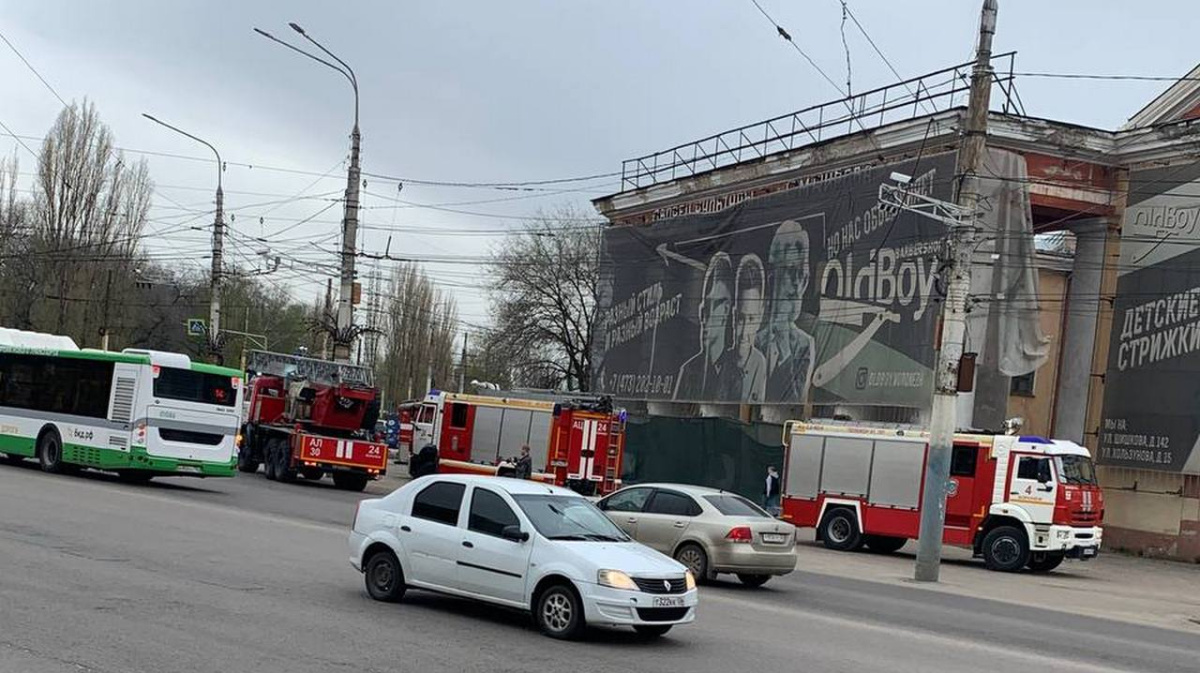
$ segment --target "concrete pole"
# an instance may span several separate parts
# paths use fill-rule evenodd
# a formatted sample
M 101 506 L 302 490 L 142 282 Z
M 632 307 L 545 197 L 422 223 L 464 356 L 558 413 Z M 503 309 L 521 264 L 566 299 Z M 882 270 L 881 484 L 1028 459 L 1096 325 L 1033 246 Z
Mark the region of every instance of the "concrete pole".
M 361 181 L 360 162 L 360 134 L 357 119 L 357 90 L 356 92 L 356 119 L 352 134 L 351 156 L 345 197 L 342 239 L 340 286 L 336 323 L 338 334 L 334 347 L 334 360 L 349 362 L 354 340 L 349 337 L 353 322 L 353 293 L 354 287 L 359 199 Z
M 210 310 L 208 336 L 211 363 L 220 363 L 221 359 L 220 323 L 221 317 L 221 292 L 223 277 L 223 244 L 224 232 L 223 209 L 223 192 L 220 176 L 220 166 L 218 166 L 219 175 L 216 196 L 216 212 L 214 224 L 212 247 L 212 265 L 210 279 Z
M 464 331 L 463 338 L 463 343 L 460 366 L 460 371 L 459 392 L 461 393 L 465 392 L 465 378 L 467 362 L 467 346 L 468 334 Z
M 963 349 L 967 297 L 969 290 L 979 196 L 978 172 L 984 156 L 990 91 L 993 77 L 990 62 L 998 8 L 998 0 L 985 0 L 982 9 L 976 58 L 972 74 L 972 85 L 959 161 L 962 180 L 958 203 L 970 212 L 969 220 L 952 228 L 949 241 L 951 267 L 947 284 L 948 290 L 942 317 L 941 346 L 934 376 L 934 393 L 931 407 L 930 442 L 924 478 L 920 530 L 914 576 L 916 581 L 937 582 L 939 577 L 948 479 L 956 421 L 957 370 Z
M 1062 342 L 1052 434 L 1055 438 L 1069 440 L 1082 443 L 1085 435 L 1088 397 L 1091 384 L 1093 356 L 1096 348 L 1096 340 L 1108 223 L 1102 218 L 1078 223 L 1071 227 L 1076 236 L 1076 247 L 1068 291 L 1068 298 L 1063 310 L 1066 314 L 1064 322 L 1065 326 Z

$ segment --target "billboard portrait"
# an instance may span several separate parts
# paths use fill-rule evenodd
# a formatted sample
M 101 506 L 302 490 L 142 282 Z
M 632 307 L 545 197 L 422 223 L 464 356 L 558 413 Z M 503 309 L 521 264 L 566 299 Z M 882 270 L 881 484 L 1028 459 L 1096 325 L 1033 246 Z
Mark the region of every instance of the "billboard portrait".
M 718 212 L 683 214 L 646 225 L 614 226 L 605 231 L 593 351 L 596 389 L 626 399 L 764 404 L 851 403 L 922 407 L 929 401 L 934 350 L 933 331 L 941 303 L 935 279 L 947 227 L 941 223 L 878 204 L 879 187 L 895 172 L 913 176 L 909 189 L 940 199 L 951 199 L 955 164 L 953 152 L 884 166 L 864 168 L 751 199 L 735 200 Z
M 1131 172 L 1129 195 L 1122 226 L 1118 276 L 1097 459 L 1101 464 L 1200 474 L 1200 261 L 1200 162 L 1195 164 Z

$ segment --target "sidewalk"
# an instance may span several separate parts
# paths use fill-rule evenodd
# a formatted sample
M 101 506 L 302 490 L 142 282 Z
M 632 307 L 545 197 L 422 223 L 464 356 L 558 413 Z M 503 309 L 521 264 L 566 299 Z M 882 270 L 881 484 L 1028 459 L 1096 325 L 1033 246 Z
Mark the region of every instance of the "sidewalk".
M 985 569 L 981 560 L 972 560 L 969 550 L 948 547 L 944 551 L 940 582 L 933 584 L 912 581 L 915 546 L 913 541 L 897 554 L 884 556 L 864 552 L 852 553 L 830 551 L 814 542 L 812 530 L 800 530 L 797 569 L 814 573 L 918 588 L 1128 622 L 1141 625 L 1163 627 L 1200 634 L 1200 566 L 1105 553 L 1095 560 L 1087 562 L 1067 561 L 1054 572 L 1044 574 L 991 572 Z

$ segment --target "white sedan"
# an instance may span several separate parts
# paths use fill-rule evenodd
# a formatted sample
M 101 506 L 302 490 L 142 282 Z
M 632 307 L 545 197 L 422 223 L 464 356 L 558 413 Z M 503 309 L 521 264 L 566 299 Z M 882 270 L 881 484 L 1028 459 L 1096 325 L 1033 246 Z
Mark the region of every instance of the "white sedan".
M 364 574 L 366 588 L 372 599 L 398 602 L 408 588 L 424 589 L 490 602 L 531 612 L 536 625 L 548 636 L 566 639 L 579 636 L 588 625 L 626 625 L 651 638 L 665 634 L 674 625 L 694 621 L 697 602 L 695 579 L 683 565 L 630 539 L 587 499 L 569 490 L 528 481 L 468 475 L 429 475 L 412 481 L 383 498 L 360 502 L 349 539 L 351 565 Z

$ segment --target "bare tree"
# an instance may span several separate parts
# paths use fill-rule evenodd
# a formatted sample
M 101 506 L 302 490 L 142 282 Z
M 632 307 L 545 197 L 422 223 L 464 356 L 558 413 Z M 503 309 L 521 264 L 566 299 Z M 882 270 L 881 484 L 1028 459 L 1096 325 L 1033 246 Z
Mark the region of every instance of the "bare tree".
M 454 358 L 454 344 L 458 320 L 456 303 L 451 295 L 436 288 L 424 271 L 416 264 L 402 263 L 393 268 L 384 305 L 386 313 L 381 322 L 383 348 L 382 371 L 379 382 L 388 400 L 399 401 L 423 395 L 426 378 L 435 386 L 445 386 L 451 383 L 455 369 Z
M 587 392 L 591 385 L 591 347 L 595 318 L 595 297 L 598 280 L 599 224 L 569 207 L 562 207 L 530 221 L 521 232 L 510 236 L 494 252 L 492 266 L 497 285 L 492 298 L 494 337 L 513 366 L 515 383 L 539 387 L 564 387 Z

